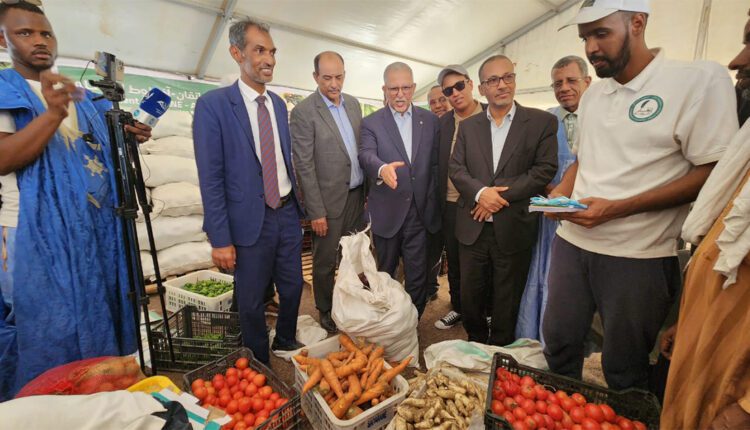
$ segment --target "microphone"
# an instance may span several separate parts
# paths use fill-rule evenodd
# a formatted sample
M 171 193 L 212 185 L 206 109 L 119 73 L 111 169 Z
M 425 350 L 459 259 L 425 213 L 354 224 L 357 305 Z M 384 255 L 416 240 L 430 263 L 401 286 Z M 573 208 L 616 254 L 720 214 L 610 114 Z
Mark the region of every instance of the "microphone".
M 139 107 L 134 110 L 133 115 L 134 119 L 153 128 L 157 124 L 159 119 L 167 110 L 171 102 L 171 97 L 159 89 L 157 88 L 152 88 L 143 98 L 140 103 Z

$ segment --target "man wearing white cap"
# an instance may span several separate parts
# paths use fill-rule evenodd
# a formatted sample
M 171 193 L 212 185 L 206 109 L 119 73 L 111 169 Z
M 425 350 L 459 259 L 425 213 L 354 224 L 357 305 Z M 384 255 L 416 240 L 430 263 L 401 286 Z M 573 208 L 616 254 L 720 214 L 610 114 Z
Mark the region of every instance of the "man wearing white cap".
M 589 206 L 585 211 L 557 216 L 563 221 L 553 245 L 549 282 L 549 297 L 543 325 L 546 358 L 552 371 L 571 377 L 581 378 L 583 359 L 583 344 L 595 311 L 600 311 L 604 329 L 602 364 L 607 384 L 614 389 L 647 385 L 650 353 L 681 283 L 676 247 L 681 228 L 689 208 L 738 126 L 735 110 L 736 102 L 731 80 L 721 65 L 710 62 L 679 62 L 666 59 L 663 50 L 647 48 L 644 37 L 649 13 L 648 1 L 642 0 L 586 0 L 570 24 L 577 24 L 579 37 L 584 41 L 586 54 L 601 80 L 590 87 L 581 100 L 577 160 L 551 194 L 569 196 Z

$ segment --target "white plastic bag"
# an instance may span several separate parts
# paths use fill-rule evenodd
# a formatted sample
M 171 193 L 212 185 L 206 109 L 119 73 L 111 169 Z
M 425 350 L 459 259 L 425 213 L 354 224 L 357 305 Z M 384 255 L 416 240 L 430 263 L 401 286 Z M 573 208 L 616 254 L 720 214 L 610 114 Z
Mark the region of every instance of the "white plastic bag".
M 544 355 L 541 343 L 535 340 L 523 338 L 503 347 L 495 346 L 461 340 L 448 340 L 431 345 L 425 349 L 424 356 L 426 367 L 430 369 L 443 363 L 449 364 L 462 369 L 487 373 L 491 371 L 493 357 L 495 352 L 499 352 L 511 355 L 521 364 L 544 370 L 549 369 Z
M 193 139 L 189 137 L 179 136 L 170 136 L 155 140 L 151 140 L 143 143 L 140 147 L 143 152 L 153 155 L 166 155 L 177 156 L 185 158 L 195 159 Z
M 200 191 L 198 186 L 190 183 L 182 182 L 176 182 L 174 183 L 168 183 L 154 188 L 151 193 L 151 199 L 153 208 L 152 219 L 159 217 L 180 217 L 190 215 L 204 215 Z
M 401 284 L 393 279 L 386 273 L 377 271 L 375 260 L 370 248 L 370 239 L 366 233 L 369 229 L 353 235 L 342 237 L 340 244 L 342 251 L 342 258 L 333 292 L 332 317 L 338 328 L 352 337 L 363 336 L 370 342 L 383 346 L 386 358 L 390 361 L 400 361 L 408 356 L 412 356 L 411 366 L 418 367 L 418 355 L 419 347 L 417 334 L 418 314 L 408 295 Z M 365 289 L 358 275 L 365 274 L 371 290 Z
M 192 137 L 192 126 L 193 116 L 191 112 L 174 110 L 169 110 L 159 119 L 159 123 L 152 129 L 152 139 L 158 139 L 170 136 L 177 136 Z
M 206 234 L 202 231 L 203 217 L 198 215 L 176 217 L 162 216 L 157 217 L 152 220 L 152 227 L 156 249 L 161 250 L 179 244 L 189 242 L 199 242 L 208 240 Z M 145 223 L 136 223 L 140 251 L 149 249 L 147 232 Z
M 152 155 L 148 154 L 141 157 L 141 162 L 145 185 L 153 188 L 164 184 L 178 182 L 185 182 L 198 186 L 198 179 L 197 166 L 195 160 L 182 157 L 167 155 Z

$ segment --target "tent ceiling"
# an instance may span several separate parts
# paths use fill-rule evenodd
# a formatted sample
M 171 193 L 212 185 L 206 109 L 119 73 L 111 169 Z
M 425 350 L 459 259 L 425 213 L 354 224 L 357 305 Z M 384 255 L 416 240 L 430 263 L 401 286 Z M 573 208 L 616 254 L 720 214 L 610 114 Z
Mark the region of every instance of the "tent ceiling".
M 44 7 L 58 35 L 61 57 L 89 59 L 97 49 L 113 52 L 129 65 L 188 75 L 202 75 L 213 80 L 238 73 L 237 66 L 228 54 L 228 29 L 232 18 L 249 15 L 271 23 L 273 38 L 279 50 L 274 84 L 305 89 L 315 87 L 311 77 L 313 56 L 322 50 L 337 50 L 345 58 L 348 70 L 345 91 L 360 97 L 381 99 L 382 70 L 391 61 L 402 60 L 411 65 L 419 88 L 431 87 L 441 66 L 451 63 L 464 63 L 475 80 L 479 61 L 500 49 L 517 62 L 520 92 L 538 93 L 549 84 L 549 68 L 557 58 L 571 53 L 582 55 L 583 49 L 573 28 L 556 32 L 576 11 L 580 0 L 298 0 L 44 0 Z M 693 59 L 702 11 L 708 5 L 711 11 L 703 56 L 725 63 L 739 46 L 739 35 L 746 17 L 747 3 L 741 0 L 652 0 L 652 13 L 646 38 L 651 46 L 665 46 L 670 58 Z M 552 98 L 548 90 L 544 97 Z

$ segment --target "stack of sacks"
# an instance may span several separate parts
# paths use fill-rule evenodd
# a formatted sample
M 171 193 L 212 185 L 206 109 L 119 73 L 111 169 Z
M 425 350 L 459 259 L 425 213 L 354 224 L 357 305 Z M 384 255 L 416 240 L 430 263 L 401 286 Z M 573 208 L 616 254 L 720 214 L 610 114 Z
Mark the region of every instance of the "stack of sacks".
M 203 213 L 192 139 L 192 115 L 188 112 L 168 111 L 161 119 L 152 132 L 152 139 L 140 146 L 142 156 L 141 161 L 144 179 L 153 209 L 151 214 L 152 226 L 161 276 L 179 275 L 193 271 L 212 267 L 211 250 L 206 234 L 202 231 Z M 144 276 L 149 279 L 153 279 L 155 274 L 149 246 L 147 232 L 143 217 L 139 216 L 137 227 Z

